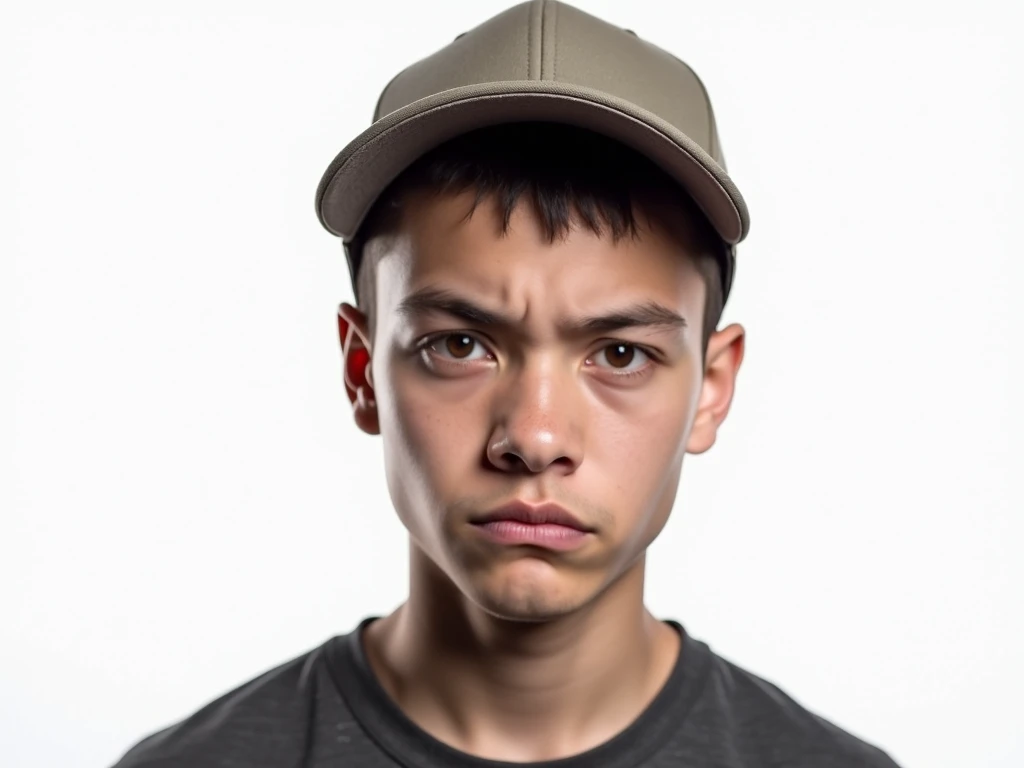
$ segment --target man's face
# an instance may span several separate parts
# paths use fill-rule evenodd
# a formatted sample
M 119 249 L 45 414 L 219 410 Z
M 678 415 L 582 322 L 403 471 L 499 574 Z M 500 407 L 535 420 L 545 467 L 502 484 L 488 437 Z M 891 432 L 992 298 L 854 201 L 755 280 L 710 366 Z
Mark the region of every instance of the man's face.
M 371 381 L 391 498 L 414 543 L 472 601 L 496 617 L 527 621 L 550 620 L 584 606 L 636 563 L 665 524 L 676 494 L 684 453 L 708 448 L 731 398 L 732 380 L 742 354 L 742 330 L 727 344 L 713 339 L 709 355 L 724 345 L 733 350 L 723 409 L 721 391 L 706 392 L 701 345 L 705 286 L 680 239 L 640 219 L 640 237 L 613 241 L 577 226 L 564 240 L 547 243 L 529 202 L 519 204 L 503 237 L 495 207 L 487 200 L 468 218 L 473 196 L 415 197 L 406 204 L 401 232 L 388 238 L 377 265 L 375 338 L 371 341 Z M 515 501 L 535 508 L 546 503 L 558 504 L 578 520 L 584 532 L 547 527 L 548 535 L 522 541 L 523 525 L 485 525 L 480 518 Z M 694 433 L 695 419 L 706 423 Z

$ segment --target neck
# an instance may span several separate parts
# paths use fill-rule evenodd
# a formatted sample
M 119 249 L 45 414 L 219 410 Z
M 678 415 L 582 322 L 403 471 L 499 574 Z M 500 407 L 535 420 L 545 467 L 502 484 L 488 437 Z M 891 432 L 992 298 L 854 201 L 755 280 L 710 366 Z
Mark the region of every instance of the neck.
M 644 559 L 640 558 L 626 573 L 587 605 L 563 617 L 543 622 L 516 622 L 494 617 L 470 602 L 416 546 L 412 546 L 410 598 L 392 614 L 369 625 L 363 638 L 370 664 L 383 687 L 410 719 L 434 737 L 460 750 L 483 757 L 520 762 L 556 759 L 579 753 L 603 743 L 628 726 L 648 706 L 668 678 L 679 652 L 679 637 L 673 629 L 653 617 L 643 605 Z

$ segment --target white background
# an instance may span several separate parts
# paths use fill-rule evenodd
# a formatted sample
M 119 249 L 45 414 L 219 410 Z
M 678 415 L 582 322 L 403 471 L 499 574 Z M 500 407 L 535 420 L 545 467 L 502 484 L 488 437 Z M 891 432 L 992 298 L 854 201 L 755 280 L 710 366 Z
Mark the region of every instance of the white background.
M 334 314 L 351 290 L 338 241 L 321 228 L 312 209 L 316 185 L 332 157 L 369 122 L 377 94 L 395 72 L 505 7 L 506 2 L 116 2 L 24 2 L 0 20 L 0 222 L 4 474 L 0 481 L 0 763 L 11 768 L 109 765 L 134 742 L 247 679 L 401 602 L 406 574 L 404 537 L 385 492 L 379 442 L 356 431 L 342 393 Z M 886 750 L 903 766 L 1009 768 L 1023 766 L 1024 588 L 1020 422 L 1021 254 L 1013 223 L 1021 218 L 1021 32 L 1009 9 L 992 3 L 576 0 L 577 5 L 673 51 L 696 69 L 710 91 L 731 172 L 748 200 L 753 221 L 726 316 L 748 327 L 748 352 L 733 413 L 715 450 L 687 462 L 676 514 L 650 554 L 649 604 L 658 615 L 676 618 L 720 654 L 775 682 L 804 705 Z

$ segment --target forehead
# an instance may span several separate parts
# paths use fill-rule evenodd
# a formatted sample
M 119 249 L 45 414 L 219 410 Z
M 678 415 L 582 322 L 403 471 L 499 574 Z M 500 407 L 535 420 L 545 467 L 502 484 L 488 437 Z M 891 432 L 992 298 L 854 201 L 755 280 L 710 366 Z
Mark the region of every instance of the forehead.
M 636 211 L 637 234 L 627 233 L 615 242 L 608 228 L 595 234 L 574 214 L 569 232 L 551 241 L 530 198 L 522 195 L 504 228 L 503 210 L 493 198 L 485 198 L 477 204 L 474 192 L 451 195 L 414 194 L 404 201 L 401 223 L 392 236 L 380 240 L 376 254 L 366 254 L 376 260 L 378 302 L 385 304 L 426 286 L 452 288 L 505 303 L 530 300 L 546 305 L 602 303 L 617 298 L 628 300 L 654 300 L 683 307 L 703 298 L 704 285 L 696 265 L 699 244 L 687 219 L 677 211 L 646 208 Z

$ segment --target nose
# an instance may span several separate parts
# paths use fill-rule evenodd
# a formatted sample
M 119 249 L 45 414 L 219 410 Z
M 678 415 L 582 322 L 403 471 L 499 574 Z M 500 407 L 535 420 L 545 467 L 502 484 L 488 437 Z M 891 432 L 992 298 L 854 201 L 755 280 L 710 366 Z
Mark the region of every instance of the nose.
M 489 464 L 500 471 L 514 473 L 540 473 L 550 469 L 557 469 L 566 474 L 574 472 L 583 461 L 582 396 L 576 378 L 570 372 L 558 370 L 556 364 L 523 365 L 516 375 L 510 375 L 505 386 L 496 391 L 493 409 L 494 425 L 487 444 L 486 457 Z

